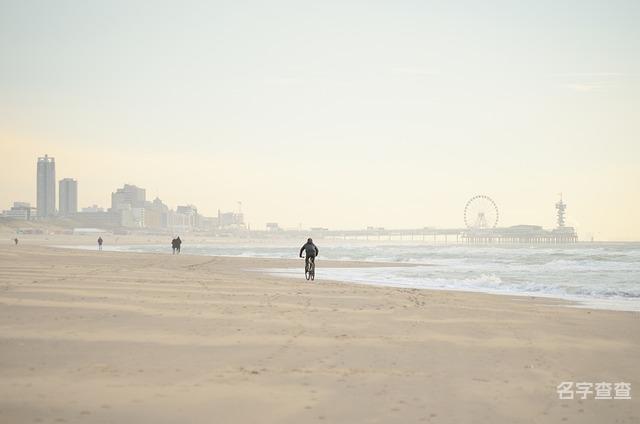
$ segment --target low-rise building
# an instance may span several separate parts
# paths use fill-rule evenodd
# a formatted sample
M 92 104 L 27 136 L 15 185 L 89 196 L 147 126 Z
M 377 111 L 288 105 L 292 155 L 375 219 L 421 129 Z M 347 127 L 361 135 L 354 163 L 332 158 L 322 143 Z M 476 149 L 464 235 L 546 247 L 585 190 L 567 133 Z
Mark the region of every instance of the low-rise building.
M 100 212 L 104 212 L 104 208 L 97 206 L 99 205 L 94 204 L 94 205 L 87 207 L 82 208 L 81 212 L 92 213 Z
M 3 217 L 11 219 L 24 220 L 31 220 L 36 218 L 37 214 L 37 209 L 32 207 L 29 202 L 14 202 L 12 207 L 8 210 L 4 210 L 2 213 Z
M 266 224 L 267 231 L 272 232 L 280 232 L 284 230 L 278 225 L 280 224 L 273 222 L 272 222 Z
M 218 209 L 218 227 L 221 229 L 234 229 L 245 228 L 244 217 L 242 213 L 231 212 L 227 212 L 223 213 Z

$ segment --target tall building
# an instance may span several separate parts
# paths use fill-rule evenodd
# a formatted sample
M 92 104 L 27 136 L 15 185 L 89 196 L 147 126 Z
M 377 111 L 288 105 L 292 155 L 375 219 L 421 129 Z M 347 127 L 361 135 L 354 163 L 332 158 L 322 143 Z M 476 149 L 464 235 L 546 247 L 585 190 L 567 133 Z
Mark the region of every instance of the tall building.
M 37 164 L 37 213 L 39 217 L 44 218 L 53 216 L 56 212 L 56 192 L 55 163 L 55 159 L 46 155 L 43 157 L 39 157 Z
M 66 216 L 77 213 L 78 209 L 77 194 L 77 181 L 71 178 L 66 178 L 59 181 L 59 215 Z
M 116 216 L 120 226 L 125 227 L 130 227 L 145 228 L 145 222 L 146 190 L 133 185 L 126 184 L 121 188 L 117 189 L 112 195 L 111 207 L 110 211 Z
M 157 196 L 148 206 L 146 210 L 145 221 L 146 226 L 152 228 L 167 228 L 168 224 L 169 210 L 168 206 L 161 201 Z
M 133 185 L 126 184 L 121 188 L 117 189 L 116 192 L 112 193 L 112 201 L 111 207 L 113 210 L 117 210 L 133 208 L 144 208 L 146 199 L 146 190 Z

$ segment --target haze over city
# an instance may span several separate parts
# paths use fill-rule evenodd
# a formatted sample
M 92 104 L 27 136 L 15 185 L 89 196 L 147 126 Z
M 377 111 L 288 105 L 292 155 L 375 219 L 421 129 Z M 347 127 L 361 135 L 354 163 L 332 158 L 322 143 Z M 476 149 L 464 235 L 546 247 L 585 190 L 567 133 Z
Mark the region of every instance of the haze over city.
M 474 424 L 637 423 L 640 415 L 640 165 L 640 0 L 279 0 L 267 1 L 173 0 L 0 0 L 0 413 L 0 423 L 151 423 L 316 424 L 405 423 Z
M 323 226 L 331 228 L 461 226 L 465 201 L 479 193 L 489 194 L 499 205 L 501 225 L 532 224 L 554 227 L 554 205 L 561 191 L 568 205 L 567 220 L 582 236 L 592 235 L 599 240 L 640 240 L 640 172 L 637 163 L 640 153 L 640 28 L 640 4 L 630 1 L 596 2 L 499 2 L 499 7 L 487 8 L 477 2 L 380 2 L 327 2 L 312 5 L 299 3 L 171 2 L 43 3 L 0 2 L 0 152 L 5 160 L 1 168 L 0 208 L 8 208 L 13 201 L 36 202 L 35 159 L 47 153 L 56 158 L 57 177 L 78 179 L 79 206 L 109 206 L 111 192 L 126 183 L 146 188 L 150 199 L 157 195 L 171 206 L 193 202 L 204 215 L 214 215 L 218 209 L 231 210 L 242 200 L 247 222 L 256 229 L 273 220 L 285 226 Z

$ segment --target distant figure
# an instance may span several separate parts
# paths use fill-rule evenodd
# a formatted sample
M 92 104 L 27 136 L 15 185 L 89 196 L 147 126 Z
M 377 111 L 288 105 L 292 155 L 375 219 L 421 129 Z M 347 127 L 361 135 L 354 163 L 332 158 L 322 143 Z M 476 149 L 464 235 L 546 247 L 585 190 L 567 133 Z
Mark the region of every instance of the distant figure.
M 178 255 L 180 252 L 181 248 L 181 244 L 182 242 L 179 236 L 176 239 L 176 248 Z
M 99 252 L 100 251 L 102 250 L 103 240 L 100 235 L 97 241 L 98 245 Z
M 177 245 L 177 241 L 176 238 L 173 238 L 171 243 L 172 247 L 172 254 L 176 254 Z
M 17 246 L 19 241 L 18 238 L 14 238 L 14 240 L 13 240 L 15 245 Z
M 299 254 L 300 258 L 302 258 L 302 252 L 305 251 L 306 253 L 305 265 L 306 265 L 305 269 L 307 269 L 309 262 L 314 263 L 315 261 L 315 257 L 319 255 L 319 250 L 310 237 L 307 241 L 301 248 Z

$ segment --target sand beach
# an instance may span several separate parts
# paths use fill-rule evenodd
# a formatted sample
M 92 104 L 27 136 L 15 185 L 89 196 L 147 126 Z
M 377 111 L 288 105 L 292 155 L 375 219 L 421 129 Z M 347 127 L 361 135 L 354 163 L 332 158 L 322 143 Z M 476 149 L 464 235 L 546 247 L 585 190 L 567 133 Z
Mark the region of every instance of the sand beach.
M 640 317 L 639 313 L 572 308 L 565 301 L 538 298 L 364 286 L 322 280 L 322 266 L 371 266 L 367 263 L 318 261 L 319 278 L 315 283 L 269 275 L 268 268 L 302 267 L 302 261 L 86 251 L 25 244 L 0 247 L 0 423 L 66 422 L 71 423 L 323 423 L 544 423 L 567 422 L 594 423 L 640 423 L 640 365 Z M 560 399 L 555 388 L 562 382 L 631 382 L 632 395 L 630 400 Z

